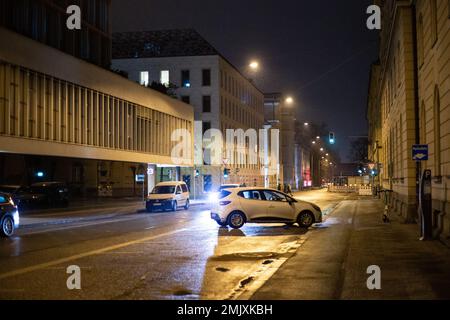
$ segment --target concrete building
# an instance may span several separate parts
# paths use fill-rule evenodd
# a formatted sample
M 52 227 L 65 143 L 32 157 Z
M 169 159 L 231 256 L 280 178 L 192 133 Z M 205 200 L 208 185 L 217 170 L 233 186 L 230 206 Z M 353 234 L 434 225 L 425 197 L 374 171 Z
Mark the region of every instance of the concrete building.
M 383 28 L 380 35 L 380 64 L 372 68 L 368 110 L 372 159 L 376 160 L 377 154 L 381 165 L 380 173 L 381 185 L 394 191 L 391 206 L 407 221 L 418 221 L 416 180 L 424 169 L 431 169 L 433 177 L 432 187 L 434 235 L 448 241 L 450 235 L 449 200 L 450 193 L 447 187 L 450 169 L 450 131 L 449 113 L 450 98 L 449 85 L 450 63 L 450 5 L 448 1 L 438 0 L 398 1 L 375 1 L 382 6 Z M 413 144 L 429 144 L 429 160 L 421 163 L 415 163 L 411 156 Z
M 265 121 L 274 128 L 280 130 L 280 169 L 276 177 L 272 177 L 272 182 L 271 186 L 277 186 L 278 182 L 284 185 L 290 185 L 292 189 L 297 190 L 314 186 L 320 185 L 319 169 L 317 169 L 313 178 L 313 168 L 318 167 L 320 161 L 311 149 L 311 141 L 310 132 L 305 131 L 304 124 L 296 119 L 295 106 L 288 104 L 283 98 L 281 93 L 265 93 Z M 313 183 L 315 178 L 317 183 Z
M 83 22 L 81 30 L 66 31 L 66 1 L 30 1 L 0 1 L 0 184 L 24 184 L 45 180 L 60 180 L 68 183 L 71 189 L 76 189 L 82 195 L 97 194 L 97 190 L 110 195 L 133 195 L 143 188 L 136 186 L 135 173 L 145 174 L 148 188 L 152 188 L 155 181 L 155 166 L 160 165 L 172 165 L 182 163 L 186 166 L 193 166 L 193 150 L 172 158 L 172 149 L 176 143 L 171 141 L 171 132 L 182 127 L 193 134 L 194 111 L 191 106 L 134 83 L 108 70 L 111 45 L 109 19 L 110 1 L 81 1 Z M 49 23 L 55 28 L 45 28 Z
M 221 130 L 224 135 L 227 129 L 262 129 L 264 124 L 263 95 L 257 87 L 243 75 L 215 49 L 195 31 L 189 30 L 175 30 L 115 33 L 113 37 L 113 68 L 127 72 L 130 79 L 143 85 L 147 85 L 153 82 L 165 84 L 172 84 L 176 86 L 175 92 L 179 99 L 194 106 L 195 120 L 202 122 L 203 133 L 212 128 Z M 199 194 L 213 190 L 223 183 L 244 183 L 248 185 L 264 185 L 264 178 L 260 164 L 241 164 L 233 163 L 224 152 L 222 165 L 200 165 L 194 168 L 181 170 L 181 174 L 195 192 Z M 202 148 L 199 135 L 196 135 L 195 142 L 197 150 Z M 224 175 L 224 169 L 230 169 L 229 176 Z

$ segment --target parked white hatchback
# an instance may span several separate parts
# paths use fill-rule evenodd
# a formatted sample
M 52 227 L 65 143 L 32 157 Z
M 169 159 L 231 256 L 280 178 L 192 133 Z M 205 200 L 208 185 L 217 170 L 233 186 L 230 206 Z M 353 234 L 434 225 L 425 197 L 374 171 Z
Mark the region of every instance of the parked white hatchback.
M 170 182 L 163 182 L 159 183 L 154 187 L 152 191 L 148 196 L 146 202 L 146 208 L 149 213 L 155 210 L 167 210 L 176 211 L 179 207 L 183 207 L 187 210 L 190 204 L 189 197 L 189 191 L 187 186 L 185 182 L 179 181 L 174 181 Z
M 309 228 L 312 224 L 322 222 L 322 213 L 320 208 L 315 204 L 295 199 L 284 193 L 273 189 L 252 187 L 254 188 L 234 188 L 220 191 L 217 204 L 211 211 L 211 218 L 217 222 L 220 226 L 229 226 L 235 229 L 239 229 L 246 223 L 284 223 L 290 225 L 296 223 L 303 228 Z

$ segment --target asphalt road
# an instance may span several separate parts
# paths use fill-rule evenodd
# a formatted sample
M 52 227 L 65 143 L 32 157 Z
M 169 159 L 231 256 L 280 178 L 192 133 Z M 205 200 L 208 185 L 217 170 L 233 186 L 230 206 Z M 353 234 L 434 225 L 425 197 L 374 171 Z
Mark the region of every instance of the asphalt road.
M 308 230 L 276 224 L 264 225 L 249 224 L 240 230 L 221 229 L 210 219 L 208 205 L 198 205 L 187 211 L 145 213 L 132 206 L 118 208 L 105 213 L 101 219 L 88 220 L 72 219 L 56 224 L 37 225 L 20 229 L 14 237 L 0 240 L 0 299 L 248 299 L 271 278 L 281 266 L 299 250 L 310 234 L 316 232 L 314 227 Z M 321 190 L 296 195 L 301 199 L 314 202 L 321 206 L 327 217 L 342 200 L 347 199 L 347 195 L 329 194 Z M 73 265 L 79 266 L 81 271 L 81 290 L 69 290 L 66 284 L 68 277 L 67 268 Z M 51 217 L 58 218 L 58 213 L 52 213 Z

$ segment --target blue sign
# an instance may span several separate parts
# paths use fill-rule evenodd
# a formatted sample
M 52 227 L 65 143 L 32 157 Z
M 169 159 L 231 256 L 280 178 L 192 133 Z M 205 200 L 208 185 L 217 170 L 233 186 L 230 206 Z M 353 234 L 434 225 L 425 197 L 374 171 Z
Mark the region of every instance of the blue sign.
M 429 159 L 429 152 L 428 145 L 413 145 L 412 149 L 412 153 L 413 161 L 425 161 Z
M 138 182 L 145 182 L 145 175 L 143 174 L 137 174 L 135 177 L 135 181 Z

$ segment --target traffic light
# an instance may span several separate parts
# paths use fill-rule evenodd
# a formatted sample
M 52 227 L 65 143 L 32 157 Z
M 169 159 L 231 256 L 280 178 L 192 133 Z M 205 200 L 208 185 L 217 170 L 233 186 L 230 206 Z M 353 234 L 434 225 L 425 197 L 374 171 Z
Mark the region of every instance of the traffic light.
M 228 177 L 230 173 L 230 169 L 225 168 L 223 173 L 224 177 L 224 178 L 228 178 Z
M 334 132 L 330 132 L 329 135 L 329 142 L 330 144 L 334 144 L 335 142 L 335 136 Z

